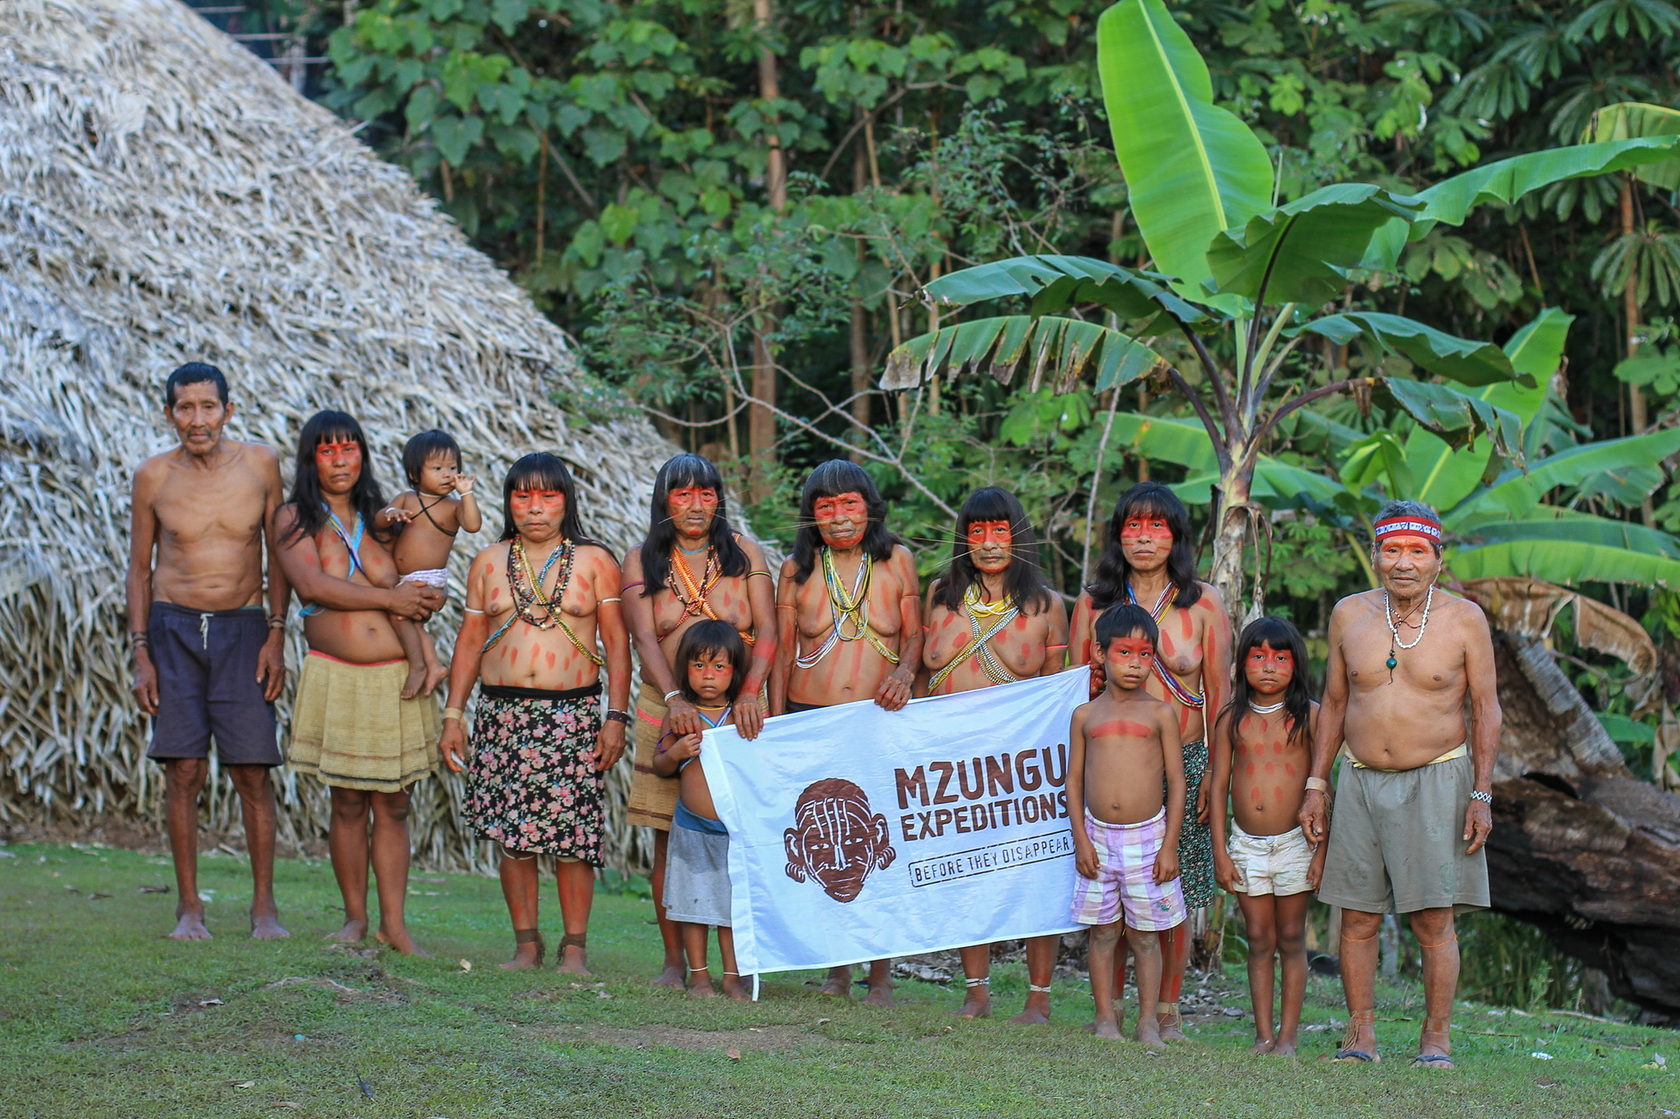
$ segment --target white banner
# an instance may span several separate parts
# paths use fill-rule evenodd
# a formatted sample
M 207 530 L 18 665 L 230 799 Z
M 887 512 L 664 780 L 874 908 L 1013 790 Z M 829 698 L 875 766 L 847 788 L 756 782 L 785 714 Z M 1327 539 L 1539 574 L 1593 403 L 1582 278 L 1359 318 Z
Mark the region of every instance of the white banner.
M 1087 695 L 1089 672 L 1081 667 L 1057 675 L 914 701 L 895 713 L 864 702 L 774 717 L 755 741 L 742 741 L 730 727 L 705 732 L 704 765 L 719 817 L 728 829 L 734 941 L 742 974 L 822 967 L 1074 930 L 1069 913 L 1075 872 L 1065 790 L 1070 713 Z

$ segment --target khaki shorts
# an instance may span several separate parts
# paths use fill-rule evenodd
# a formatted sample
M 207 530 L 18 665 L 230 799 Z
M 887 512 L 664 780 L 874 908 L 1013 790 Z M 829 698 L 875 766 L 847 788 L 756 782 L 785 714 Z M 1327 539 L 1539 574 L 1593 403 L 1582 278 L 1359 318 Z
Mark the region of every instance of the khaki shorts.
M 1452 908 L 1457 912 L 1488 908 L 1490 901 L 1485 850 L 1466 856 L 1463 828 L 1473 782 L 1472 760 L 1467 756 L 1394 773 L 1342 764 L 1338 782 L 1319 900 L 1359 912 L 1404 914 L 1426 909 Z
M 1236 869 L 1235 892 L 1252 896 L 1274 895 L 1289 896 L 1308 892 L 1307 876 L 1312 854 L 1300 826 L 1278 835 L 1258 836 L 1247 833 L 1232 819 L 1227 843 L 1227 851 Z

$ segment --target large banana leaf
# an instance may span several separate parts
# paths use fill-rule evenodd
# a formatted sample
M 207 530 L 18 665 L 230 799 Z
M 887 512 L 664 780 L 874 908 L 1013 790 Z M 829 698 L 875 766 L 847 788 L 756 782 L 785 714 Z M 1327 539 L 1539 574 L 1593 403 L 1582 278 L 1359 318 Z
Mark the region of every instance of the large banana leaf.
M 1161 0 L 1124 0 L 1105 11 L 1098 22 L 1098 64 L 1114 146 L 1126 181 L 1133 214 L 1157 268 L 1178 278 L 1181 292 L 1200 300 L 1212 275 L 1206 254 L 1216 234 L 1243 224 L 1272 205 L 1274 172 L 1264 146 L 1238 117 L 1213 102 L 1209 71 L 1186 33 L 1172 19 Z
M 1149 271 L 1129 268 L 1094 258 L 1057 255 L 1035 255 L 1004 259 L 952 272 L 927 284 L 925 294 L 943 303 L 965 305 L 981 301 L 1026 295 L 1032 298 L 1031 315 L 1053 314 L 1084 303 L 1097 303 L 1124 319 L 1139 319 L 1163 310 L 1182 322 L 1197 322 L 1205 315 L 1168 289 L 1169 277 Z
M 1299 511 L 1306 496 L 1322 506 L 1330 505 L 1345 492 L 1334 480 L 1316 472 L 1261 455 L 1257 460 L 1251 487 L 1251 498 L 1273 508 Z M 1204 471 L 1189 476 L 1170 487 L 1190 506 L 1210 503 L 1213 488 L 1219 484 L 1220 479 L 1217 471 Z
M 1519 575 L 1569 585 L 1591 582 L 1615 582 L 1680 588 L 1680 540 L 1643 526 L 1541 506 L 1525 521 L 1493 520 L 1462 531 L 1468 543 L 1450 549 L 1447 565 L 1458 579 Z
M 1426 428 L 1455 445 L 1461 440 L 1468 441 L 1480 430 L 1488 431 L 1496 450 L 1517 461 L 1521 459 L 1521 425 L 1514 413 L 1447 385 L 1390 378 L 1383 383 L 1393 399 Z
M 1666 136 L 1680 134 L 1680 110 L 1646 103 L 1624 102 L 1599 109 L 1594 114 L 1582 138 L 1586 142 L 1606 141 L 1642 137 Z M 1663 190 L 1680 190 L 1680 160 L 1639 166 L 1632 173 L 1643 182 Z
M 1487 202 L 1510 204 L 1533 191 L 1560 181 L 1668 162 L 1680 155 L 1680 136 L 1636 138 L 1568 146 L 1507 158 L 1448 178 L 1414 196 L 1425 204 L 1409 225 L 1403 220 L 1393 219 L 1376 232 L 1361 266 L 1379 270 L 1392 270 L 1408 240 L 1418 240 L 1438 223 L 1460 225 L 1471 210 Z
M 1029 390 L 1038 388 L 1048 376 L 1058 392 L 1073 391 L 1088 373 L 1094 373 L 1097 392 L 1128 383 L 1152 369 L 1161 358 L 1143 342 L 1101 324 L 1068 318 L 1015 315 L 982 319 L 950 326 L 912 338 L 889 352 L 880 386 L 887 390 L 910 389 L 949 366 L 955 375 L 967 371 L 984 371 L 1001 383 L 1009 384 L 1024 363 L 1030 371 Z
M 1115 415 L 1109 445 L 1129 450 L 1134 455 L 1155 461 L 1184 467 L 1192 472 L 1217 472 L 1217 458 L 1205 428 L 1197 420 L 1120 411 Z
M 1342 346 L 1362 335 L 1387 350 L 1398 351 L 1419 367 L 1465 385 L 1477 386 L 1509 381 L 1518 376 L 1524 384 L 1533 384 L 1531 376 L 1516 373 L 1508 356 L 1492 343 L 1462 339 L 1401 316 L 1383 313 L 1352 312 L 1321 317 L 1298 328 L 1302 332 L 1318 334 Z
M 1244 227 L 1227 230 L 1216 235 L 1207 257 L 1219 292 L 1239 294 L 1254 302 L 1321 304 L 1339 296 L 1347 286 L 1346 271 L 1360 263 L 1376 229 L 1397 218 L 1407 222 L 1422 205 L 1415 200 L 1369 184 L 1350 183 L 1329 185 L 1294 201 L 1251 218 Z
M 1534 320 L 1522 328 L 1503 346 L 1515 370 L 1534 379 L 1532 389 L 1513 382 L 1491 384 L 1471 393 L 1489 404 L 1509 410 L 1525 428 L 1531 423 L 1544 400 L 1549 382 L 1559 363 L 1573 317 L 1555 308 L 1547 308 Z M 1420 426 L 1409 431 L 1402 456 L 1410 468 L 1415 488 L 1406 494 L 1444 513 L 1472 494 L 1489 468 L 1492 447 L 1480 453 L 1451 447 L 1445 440 Z
M 1680 429 L 1667 429 L 1640 435 L 1579 445 L 1549 456 L 1522 469 L 1508 468 L 1486 489 L 1468 497 L 1453 513 L 1455 517 L 1503 513 L 1513 517 L 1526 517 L 1550 489 L 1560 486 L 1580 486 L 1630 507 L 1647 498 L 1666 477 L 1661 460 L 1680 451 Z

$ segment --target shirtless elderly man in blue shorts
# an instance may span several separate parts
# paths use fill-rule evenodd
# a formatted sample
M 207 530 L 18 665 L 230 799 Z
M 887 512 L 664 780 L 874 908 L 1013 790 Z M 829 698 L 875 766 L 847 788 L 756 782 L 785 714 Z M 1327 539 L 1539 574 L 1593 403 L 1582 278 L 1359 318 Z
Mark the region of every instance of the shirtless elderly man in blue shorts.
M 207 777 L 211 739 L 240 797 L 253 876 L 252 935 L 261 940 L 288 936 L 279 923 L 271 884 L 277 808 L 268 770 L 281 763 L 273 705 L 285 682 L 283 639 L 290 585 L 274 559 L 267 531 L 282 492 L 276 453 L 266 446 L 223 438 L 224 427 L 235 412 L 223 374 L 215 366 L 194 362 L 175 369 L 165 383 L 163 415 L 180 444 L 140 464 L 133 485 L 131 548 L 126 589 L 136 702 L 155 722 L 150 756 L 165 766 L 167 827 L 178 889 L 176 940 L 210 939 L 197 886 L 197 802 Z M 270 559 L 264 594 L 264 551 Z

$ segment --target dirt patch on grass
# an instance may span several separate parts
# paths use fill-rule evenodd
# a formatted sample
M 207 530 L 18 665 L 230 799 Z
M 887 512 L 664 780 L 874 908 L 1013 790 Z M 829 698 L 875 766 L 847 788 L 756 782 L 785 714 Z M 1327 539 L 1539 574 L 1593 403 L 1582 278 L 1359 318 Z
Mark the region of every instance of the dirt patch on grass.
M 672 1048 L 693 1052 L 726 1052 L 732 1048 L 739 1052 L 784 1052 L 822 1040 L 803 1029 L 789 1026 L 772 1026 L 729 1031 L 711 1031 L 663 1025 L 651 1025 L 635 1029 L 615 1027 L 593 1026 L 551 1031 L 551 1035 L 557 1040 L 595 1043 L 633 1049 Z

